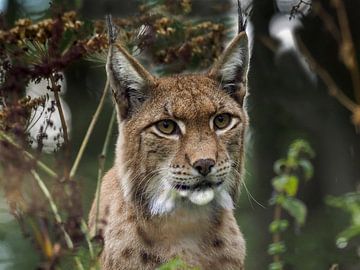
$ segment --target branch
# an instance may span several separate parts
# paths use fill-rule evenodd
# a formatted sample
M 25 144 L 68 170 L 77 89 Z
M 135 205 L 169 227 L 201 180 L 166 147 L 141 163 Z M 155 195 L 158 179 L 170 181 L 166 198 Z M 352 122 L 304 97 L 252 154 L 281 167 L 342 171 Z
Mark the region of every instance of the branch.
M 23 152 L 26 157 L 32 161 L 34 161 L 36 164 L 40 169 L 51 177 L 54 178 L 58 178 L 58 176 L 56 172 L 55 172 L 44 163 L 39 160 L 33 156 L 33 155 L 26 151 L 19 145 L 10 137 L 0 130 L 0 137 L 1 137 L 6 140 L 5 141 L 9 143 Z
M 320 3 L 316 2 L 313 4 L 314 13 L 316 13 L 323 22 L 324 25 L 327 30 L 333 37 L 339 44 L 341 40 L 341 38 L 340 31 L 337 26 L 336 22 L 334 20 L 324 9 Z
M 96 195 L 96 209 L 95 230 L 95 234 L 97 234 L 97 229 L 99 210 L 100 203 L 101 183 L 101 178 L 102 180 L 104 170 L 105 162 L 107 154 L 108 147 L 110 140 L 115 120 L 116 113 L 116 109 L 114 107 L 113 111 L 108 127 L 105 139 L 103 146 L 102 151 L 99 157 L 99 165 L 97 182 Z
M 320 66 L 312 56 L 311 54 L 302 42 L 298 38 L 298 42 L 299 48 L 300 50 L 307 60 L 309 64 L 316 74 L 320 75 L 319 76 L 323 81 L 326 85 L 329 91 L 329 94 L 334 97 L 346 108 L 354 114 L 359 108 L 360 106 L 357 104 L 344 94 L 344 93 L 338 86 L 332 78 L 330 74 L 324 68 Z
M 44 182 L 36 172 L 35 170 L 31 170 L 31 173 L 45 196 L 48 200 L 50 205 L 50 207 L 54 215 L 56 221 L 60 227 L 61 230 L 64 236 L 65 242 L 67 246 L 70 250 L 74 250 L 74 244 L 69 235 L 66 231 L 64 227 L 64 224 L 60 215 L 57 207 L 54 200 L 51 195 L 51 194 L 46 186 Z M 79 270 L 84 270 L 84 268 L 78 256 L 74 256 L 74 260 L 76 265 Z
M 360 72 L 355 51 L 355 47 L 353 41 L 346 11 L 344 4 L 341 0 L 332 0 L 332 4 L 336 9 L 338 20 L 340 26 L 342 41 L 340 45 L 340 55 L 343 62 L 350 72 L 352 80 L 354 91 L 355 97 L 357 102 L 360 103 Z
M 69 172 L 68 163 L 70 156 L 70 150 L 69 145 L 70 147 L 68 132 L 68 130 L 62 106 L 59 95 L 60 87 L 61 86 L 57 85 L 56 80 L 54 74 L 51 74 L 49 78 L 50 78 L 51 84 L 51 88 L 54 94 L 56 105 L 57 106 L 61 122 L 63 133 L 64 142 L 65 150 L 65 163 L 66 163 L 64 167 L 64 176 L 65 180 L 69 180 Z
M 70 172 L 70 179 L 71 179 L 75 176 L 80 162 L 84 153 L 86 147 L 89 141 L 91 135 L 94 129 L 96 123 L 103 108 L 105 101 L 106 95 L 108 91 L 109 85 L 109 81 L 107 80 L 104 87 L 102 95 L 97 108 L 93 116 L 85 136 L 83 140 L 77 155 Z
M 68 131 L 61 102 L 59 96 L 60 86 L 56 84 L 56 81 L 54 75 L 52 74 L 51 76 L 50 74 L 51 88 L 54 93 L 54 94 L 56 105 L 58 109 L 62 127 L 63 131 L 64 142 L 65 146 L 68 146 L 69 144 L 69 140 Z
M 69 235 L 66 231 L 64 227 L 63 222 L 60 215 L 54 200 L 45 184 L 38 174 L 37 174 L 35 170 L 31 170 L 31 172 L 33 176 L 40 188 L 43 193 L 48 200 L 50 205 L 50 207 L 54 215 L 56 221 L 60 227 L 62 232 L 63 232 L 65 241 L 69 249 L 73 249 L 74 245 Z

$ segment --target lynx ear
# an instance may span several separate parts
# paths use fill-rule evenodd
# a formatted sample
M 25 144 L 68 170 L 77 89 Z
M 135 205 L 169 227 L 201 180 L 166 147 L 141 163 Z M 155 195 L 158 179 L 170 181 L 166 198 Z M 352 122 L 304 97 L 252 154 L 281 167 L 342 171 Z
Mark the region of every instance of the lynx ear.
M 150 90 L 155 83 L 154 77 L 134 58 L 122 47 L 116 43 L 117 35 L 116 29 L 112 22 L 110 14 L 106 17 L 107 21 L 109 40 L 109 49 L 106 67 L 107 74 L 114 97 L 118 107 L 121 119 L 126 119 L 135 111 L 136 111 L 143 102 L 149 95 Z
M 227 92 L 237 101 L 241 104 L 246 93 L 247 76 L 249 65 L 249 56 L 248 39 L 244 30 L 236 36 L 225 50 L 221 57 L 217 61 L 209 72 L 209 76 L 214 79 L 219 81 L 221 88 Z

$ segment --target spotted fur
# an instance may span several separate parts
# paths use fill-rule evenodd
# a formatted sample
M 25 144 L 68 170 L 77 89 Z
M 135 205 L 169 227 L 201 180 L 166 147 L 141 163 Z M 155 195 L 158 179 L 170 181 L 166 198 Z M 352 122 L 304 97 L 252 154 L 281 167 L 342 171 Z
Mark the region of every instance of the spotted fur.
M 242 32 L 230 44 L 222 56 L 208 73 L 181 75 L 157 78 L 151 75 L 121 47 L 115 44 L 110 44 L 107 72 L 116 101 L 118 111 L 119 135 L 116 147 L 116 157 L 114 166 L 106 175 L 102 182 L 98 213 L 95 199 L 89 216 L 89 226 L 94 230 L 96 222 L 104 240 L 104 248 L 101 255 L 101 264 L 103 270 L 128 269 L 153 269 L 175 257 L 179 257 L 191 266 L 203 269 L 244 269 L 245 243 L 233 214 L 233 209 L 241 187 L 244 146 L 244 135 L 248 121 L 243 102 L 246 91 L 248 63 L 249 59 L 246 34 Z M 165 119 L 172 119 L 177 125 L 180 131 L 171 135 L 163 134 L 156 128 L 156 123 Z M 206 177 L 200 175 L 194 166 L 195 162 L 202 159 L 214 160 L 214 165 Z M 219 130 L 214 128 L 214 117 L 223 113 L 231 115 L 231 121 L 226 128 Z M 204 189 L 215 196 L 203 205 L 193 203 L 207 194 Z M 206 180 L 207 186 L 202 188 L 201 183 Z

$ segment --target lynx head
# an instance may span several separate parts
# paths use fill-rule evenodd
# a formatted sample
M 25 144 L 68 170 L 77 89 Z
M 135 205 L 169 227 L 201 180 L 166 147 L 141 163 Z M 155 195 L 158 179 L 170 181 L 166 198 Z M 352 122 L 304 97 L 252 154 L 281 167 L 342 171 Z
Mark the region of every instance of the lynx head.
M 172 212 L 175 208 L 198 209 L 206 207 L 215 207 L 232 208 L 240 188 L 243 157 L 244 131 L 247 125 L 247 116 L 243 106 L 246 91 L 249 56 L 247 36 L 244 31 L 236 36 L 209 72 L 202 74 L 174 75 L 169 77 L 157 78 L 152 75 L 122 47 L 115 44 L 114 28 L 110 27 L 109 32 L 111 41 L 106 69 L 109 80 L 117 104 L 119 125 L 119 136 L 117 147 L 116 167 L 117 167 L 122 189 L 127 200 L 132 201 L 148 214 L 160 215 Z

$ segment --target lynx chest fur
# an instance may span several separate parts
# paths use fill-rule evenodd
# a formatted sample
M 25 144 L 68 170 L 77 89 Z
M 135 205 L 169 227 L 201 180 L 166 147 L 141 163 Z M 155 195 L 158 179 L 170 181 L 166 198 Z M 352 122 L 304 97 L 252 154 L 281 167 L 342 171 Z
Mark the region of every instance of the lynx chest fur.
M 247 124 L 247 116 L 243 106 L 243 100 L 246 94 L 248 61 L 249 63 L 248 42 L 245 32 L 241 32 L 230 44 L 220 58 L 208 73 L 200 74 L 178 75 L 161 78 L 154 77 L 120 46 L 116 45 L 116 36 L 109 22 L 110 45 L 107 66 L 107 73 L 117 106 L 119 130 L 114 167 L 107 173 L 102 182 L 99 204 L 95 198 L 90 214 L 89 224 L 92 229 L 98 229 L 104 240 L 104 247 L 101 257 L 101 269 L 153 269 L 176 257 L 181 259 L 190 266 L 202 269 L 244 269 L 245 243 L 233 214 L 233 209 L 241 187 L 244 145 L 244 134 Z

